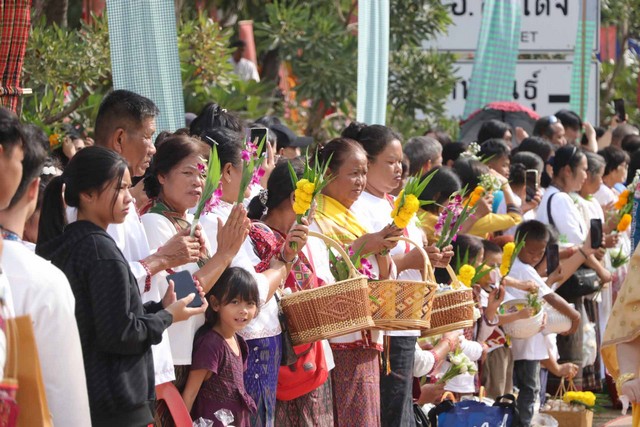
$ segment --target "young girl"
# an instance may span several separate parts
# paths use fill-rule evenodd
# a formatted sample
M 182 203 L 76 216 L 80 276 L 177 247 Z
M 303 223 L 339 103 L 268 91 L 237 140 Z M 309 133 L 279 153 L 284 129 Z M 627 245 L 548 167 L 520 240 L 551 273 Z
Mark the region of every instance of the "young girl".
M 131 201 L 129 190 L 131 182 L 126 160 L 115 152 L 101 147 L 91 147 L 82 150 L 72 158 L 62 175 L 54 178 L 45 191 L 36 252 L 49 260 L 67 276 L 75 298 L 75 314 L 82 346 L 92 424 L 94 427 L 107 426 L 145 426 L 153 421 L 152 407 L 155 396 L 154 372 L 151 347 L 161 341 L 163 331 L 172 324 L 204 311 L 207 304 L 199 308 L 186 308 L 196 295 L 194 294 L 177 301 L 171 281 L 162 302 L 151 301 L 143 305 L 137 282 L 124 256 L 106 230 L 109 224 L 123 223 Z M 78 209 L 77 222 L 66 225 L 62 193 L 66 204 Z
M 256 411 L 256 406 L 252 398 L 245 390 L 243 376 L 247 362 L 248 348 L 243 338 L 238 334 L 258 313 L 259 292 L 256 281 L 250 273 L 240 267 L 229 267 L 222 275 L 206 296 L 209 306 L 205 314 L 206 320 L 204 325 L 200 327 L 195 336 L 191 367 L 185 388 L 182 395 L 187 407 L 191 412 L 193 419 L 204 418 L 214 421 L 214 426 L 223 426 L 214 413 L 221 409 L 226 409 L 232 412 L 234 417 L 233 426 L 246 427 L 250 425 L 250 413 Z

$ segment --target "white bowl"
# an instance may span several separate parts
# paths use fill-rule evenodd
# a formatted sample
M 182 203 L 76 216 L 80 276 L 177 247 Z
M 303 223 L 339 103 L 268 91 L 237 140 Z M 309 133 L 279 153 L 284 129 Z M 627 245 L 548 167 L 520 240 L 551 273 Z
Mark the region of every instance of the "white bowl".
M 532 317 L 524 319 L 520 319 L 513 322 L 502 325 L 503 331 L 512 338 L 521 339 L 527 339 L 539 333 L 541 328 L 544 314 L 544 309 L 541 309 L 537 314 Z M 505 306 L 505 312 L 507 312 L 506 308 L 518 304 L 523 304 L 527 306 L 527 300 L 523 299 L 517 299 L 506 302 L 502 305 Z
M 561 313 L 557 310 L 548 304 L 544 305 L 544 310 L 547 314 L 547 318 L 546 325 L 543 331 L 545 335 L 554 333 L 559 334 L 566 332 L 571 328 L 572 323 L 570 319 L 565 315 Z M 573 307 L 574 307 L 574 304 L 569 304 Z

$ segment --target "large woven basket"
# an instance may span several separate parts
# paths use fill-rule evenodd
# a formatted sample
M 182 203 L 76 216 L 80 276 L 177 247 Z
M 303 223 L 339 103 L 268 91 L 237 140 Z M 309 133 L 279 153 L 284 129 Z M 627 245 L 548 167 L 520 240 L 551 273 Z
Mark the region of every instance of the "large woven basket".
M 280 303 L 287 320 L 287 324 L 293 344 L 297 345 L 331 338 L 374 327 L 369 300 L 369 290 L 366 277 L 359 274 L 340 244 L 324 235 L 309 231 L 309 236 L 316 237 L 322 240 L 329 246 L 336 250 L 349 265 L 349 279 L 314 289 L 299 291 L 282 297 Z
M 473 291 L 460 283 L 455 273 L 451 267 L 447 265 L 447 269 L 452 281 L 450 286 L 454 289 L 438 292 L 436 292 L 433 303 L 431 318 L 431 328 L 423 332 L 421 336 L 430 336 L 442 334 L 448 332 L 473 326 L 474 322 L 474 306 Z
M 369 281 L 370 294 L 372 298 L 370 302 L 373 320 L 376 328 L 388 330 L 407 330 L 426 329 L 430 328 L 430 322 L 433 299 L 438 288 L 428 256 L 422 247 L 406 237 L 396 237 L 388 240 L 400 240 L 408 242 L 415 246 L 421 254 L 424 261 L 422 281 L 396 280 Z

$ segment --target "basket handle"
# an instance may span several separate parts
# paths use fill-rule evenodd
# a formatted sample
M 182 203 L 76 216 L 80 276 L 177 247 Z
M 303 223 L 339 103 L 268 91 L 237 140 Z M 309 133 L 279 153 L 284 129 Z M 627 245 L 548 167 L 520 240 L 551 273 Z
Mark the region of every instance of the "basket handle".
M 455 272 L 451 266 L 447 264 L 446 269 L 451 279 L 451 287 L 456 290 L 465 287 L 459 280 Z
M 554 396 L 554 400 L 558 400 L 562 399 L 567 390 L 565 386 L 565 378 L 561 376 L 560 383 L 560 384 Z
M 346 252 L 341 244 L 334 240 L 322 234 L 313 231 L 309 231 L 308 234 L 309 237 L 314 237 L 318 238 L 323 241 L 326 245 L 331 247 L 336 250 L 347 264 L 349 268 L 349 278 L 356 278 L 360 275 L 355 267 L 352 262 L 349 256 Z
M 433 268 L 428 257 L 428 255 L 424 249 L 414 241 L 404 236 L 400 236 L 396 237 L 392 237 L 386 239 L 388 240 L 393 241 L 404 241 L 409 243 L 413 245 L 419 251 L 422 256 L 424 261 L 424 265 L 422 271 L 423 281 L 430 280 L 435 283 L 435 277 L 434 273 Z

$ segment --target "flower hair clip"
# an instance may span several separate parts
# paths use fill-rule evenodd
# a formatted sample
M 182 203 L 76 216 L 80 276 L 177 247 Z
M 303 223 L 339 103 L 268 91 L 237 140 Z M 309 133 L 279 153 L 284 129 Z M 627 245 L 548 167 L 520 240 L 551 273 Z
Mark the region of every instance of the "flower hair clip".
M 58 169 L 54 166 L 44 166 L 42 170 L 41 175 L 49 175 L 56 176 L 60 175 L 60 173 Z
M 261 189 L 259 192 L 258 196 L 261 203 L 266 206 L 268 199 L 268 190 L 266 189 Z

